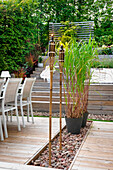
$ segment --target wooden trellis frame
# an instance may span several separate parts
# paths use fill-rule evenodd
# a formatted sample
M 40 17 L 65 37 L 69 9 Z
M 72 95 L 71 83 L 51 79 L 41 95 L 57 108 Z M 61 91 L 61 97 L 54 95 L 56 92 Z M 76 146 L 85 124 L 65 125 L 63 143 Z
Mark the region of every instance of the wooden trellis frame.
M 88 40 L 91 34 L 92 39 L 94 36 L 94 21 L 87 21 L 85 22 L 74 22 L 74 24 L 80 26 L 80 27 L 77 32 L 77 38 L 84 40 Z M 53 35 L 54 33 L 54 39 L 57 40 L 59 39 L 57 38 L 61 36 L 59 32 L 59 30 L 61 27 L 65 27 L 65 25 L 63 25 L 60 23 L 54 23 L 50 22 L 49 25 L 49 40 L 52 33 Z

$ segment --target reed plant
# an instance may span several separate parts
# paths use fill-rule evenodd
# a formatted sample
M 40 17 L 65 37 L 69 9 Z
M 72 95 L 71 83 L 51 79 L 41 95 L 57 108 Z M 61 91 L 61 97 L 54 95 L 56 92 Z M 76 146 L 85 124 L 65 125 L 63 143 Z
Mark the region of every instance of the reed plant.
M 93 64 L 94 59 L 95 61 L 95 56 L 97 52 L 96 48 L 95 41 L 90 38 L 88 42 L 87 43 L 85 42 L 81 43 L 76 42 L 76 39 L 71 39 L 70 43 L 66 44 L 65 51 L 64 67 L 63 72 L 64 92 L 65 99 L 66 105 L 65 111 L 66 113 L 66 117 L 69 118 L 80 118 L 83 114 L 83 113 L 87 111 L 88 100 L 89 84 L 90 86 L 91 73 L 90 71 Z

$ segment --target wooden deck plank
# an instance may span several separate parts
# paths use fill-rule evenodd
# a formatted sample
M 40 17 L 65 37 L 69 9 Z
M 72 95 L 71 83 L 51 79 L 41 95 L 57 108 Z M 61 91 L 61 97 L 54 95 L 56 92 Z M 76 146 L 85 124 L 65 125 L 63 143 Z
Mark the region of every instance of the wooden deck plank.
M 27 165 L 28 166 L 15 163 L 12 163 L 0 162 L 0 170 L 59 170 L 57 169 L 51 168 L 47 168 L 35 166 L 31 166 Z
M 74 160 L 72 164 L 70 169 L 73 170 L 90 170 L 88 169 L 94 170 L 92 169 L 99 170 L 113 170 L 113 123 L 111 122 L 93 122 L 93 124 L 87 137 L 85 141 L 82 146 L 82 147 L 77 156 Z
M 26 127 L 24 128 L 23 129 L 21 119 L 20 117 L 21 127 L 21 132 L 18 132 L 17 129 L 17 125 L 16 118 L 14 115 L 13 120 L 13 122 L 8 122 L 8 131 L 9 137 L 2 142 L 0 142 L 0 161 L 2 162 L 17 163 L 24 164 L 28 160 L 39 150 L 48 142 L 49 134 L 49 119 L 47 118 L 35 117 L 35 122 L 33 125 L 31 122 L 27 122 L 27 120 L 25 116 L 25 121 Z M 52 138 L 59 130 L 59 119 L 57 118 L 52 118 Z M 63 121 L 63 127 L 65 123 L 65 122 L 64 118 Z
M 93 165 L 91 166 L 95 166 L 96 169 L 96 166 L 94 165 L 97 165 L 104 168 L 108 168 L 109 165 L 109 168 L 113 168 L 113 162 L 111 161 L 104 160 L 103 162 L 103 159 L 98 159 L 98 160 L 94 158 L 88 158 L 87 163 L 86 160 L 87 159 L 80 157 L 76 160 L 76 165 L 79 164 L 80 161 L 82 166 L 82 164 L 86 165 L 84 164 L 89 164 L 89 163 Z

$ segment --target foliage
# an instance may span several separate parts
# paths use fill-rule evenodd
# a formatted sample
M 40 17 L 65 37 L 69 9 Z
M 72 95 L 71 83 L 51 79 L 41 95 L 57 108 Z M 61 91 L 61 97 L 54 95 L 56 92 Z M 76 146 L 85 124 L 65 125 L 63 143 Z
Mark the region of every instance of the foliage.
M 19 70 L 14 72 L 15 78 L 25 78 L 27 76 L 25 74 L 26 72 L 24 68 L 20 68 Z
M 33 67 L 34 63 L 34 54 L 33 56 L 30 52 L 30 55 L 26 57 L 26 60 L 28 67 Z
M 41 63 L 42 63 L 42 59 L 43 60 L 41 56 L 38 58 L 38 62 Z
M 0 54 L 0 74 L 1 72 L 1 71 L 5 70 L 9 70 L 7 68 L 7 66 L 4 56 L 1 56 Z
M 101 55 L 112 55 L 113 51 L 113 50 L 112 46 L 103 46 L 100 48 L 98 48 L 98 54 Z
M 100 43 L 99 41 L 101 40 L 99 39 L 101 36 L 110 35 L 113 37 L 113 26 L 112 17 L 113 13 L 112 8 L 112 4 L 110 0 L 105 1 L 103 0 L 97 0 L 99 1 L 95 1 L 92 6 L 91 9 L 93 13 L 93 16 L 95 24 L 95 37 L 96 41 L 98 41 Z M 111 44 L 109 44 L 110 46 L 113 42 L 113 38 Z
M 0 58 L 3 57 L 9 71 L 12 72 L 13 70 L 17 70 L 22 66 L 25 61 L 25 56 L 27 55 L 34 50 L 36 45 L 34 44 L 38 44 L 38 41 L 37 36 L 38 38 L 37 32 L 39 31 L 37 27 L 37 23 L 38 21 L 36 17 L 32 15 L 35 13 L 35 8 L 32 8 L 34 4 L 33 3 L 31 0 L 25 1 L 21 1 L 19 0 L 15 1 L 9 0 L 11 1 L 6 1 L 0 2 L 0 33 L 1 37 L 0 52 Z
M 52 0 L 45 1 L 43 0 L 42 11 L 43 15 L 45 12 L 45 16 L 46 16 L 45 20 L 51 22 L 55 22 L 57 23 L 63 21 L 77 22 L 84 21 L 94 21 L 95 26 L 94 31 L 95 40 L 99 42 L 99 39 L 101 36 L 110 35 L 113 37 L 113 24 L 112 19 L 113 13 L 111 0 L 106 0 L 108 1 L 102 0 L 96 0 L 98 1 L 90 0 L 70 0 L 50 1 Z M 110 44 L 109 45 L 113 44 L 113 40 L 112 38 L 112 43 Z M 47 7 L 45 10 L 45 6 Z
M 113 58 L 109 58 L 109 59 L 95 60 L 94 61 L 92 67 L 95 68 L 113 68 Z
M 41 17 L 44 17 L 44 20 L 48 22 L 48 21 L 51 22 L 55 22 L 57 23 L 61 21 L 69 21 L 73 22 L 75 20 L 76 16 L 77 9 L 75 7 L 75 0 L 67 0 L 69 1 L 65 0 L 55 1 L 47 0 L 49 1 L 45 0 L 40 0 L 40 7 L 41 13 Z
M 99 45 L 109 45 L 113 44 L 113 26 L 112 17 L 113 13 L 111 0 L 103 1 L 105 0 L 96 0 L 98 1 L 90 0 L 62 0 L 58 1 L 44 0 L 4 0 L 0 2 L 0 60 L 0 70 L 8 70 L 12 72 L 22 67 L 25 62 L 25 56 L 28 56 L 30 53 L 34 55 L 36 60 L 39 55 L 41 55 L 41 52 L 45 53 L 49 39 L 49 22 L 53 22 L 70 21 L 68 22 L 92 21 L 94 20 L 95 25 L 94 32 L 94 36 Z M 62 42 L 69 41 L 70 39 L 70 35 L 76 34 L 75 28 L 71 27 L 70 29 L 69 27 L 61 34 L 66 34 L 62 40 Z
M 96 50 L 94 45 L 94 41 L 95 40 L 91 41 L 91 37 L 88 43 L 86 43 L 84 42 L 83 44 L 79 43 L 77 43 L 75 39 L 72 39 L 70 43 L 66 45 L 65 51 L 64 68 L 63 72 L 65 92 L 64 92 L 66 104 L 67 106 L 65 110 L 66 110 L 66 116 L 69 117 L 77 117 L 75 118 L 81 117 L 83 113 L 87 111 L 88 92 L 89 88 L 90 80 L 91 76 L 90 71 L 92 65 L 95 58 Z
M 97 1 L 91 0 L 70 0 L 50 1 L 52 0 L 45 1 L 43 0 L 42 11 L 43 15 L 45 13 L 46 18 L 44 19 L 48 22 L 55 22 L 57 23 L 63 21 L 77 22 L 84 21 L 94 21 L 94 35 L 95 39 L 99 44 L 100 42 L 100 37 L 103 36 L 107 36 L 111 35 L 113 37 L 113 24 L 112 19 L 113 13 L 111 0 L 106 0 L 108 1 L 102 0 L 95 0 Z M 112 43 L 108 45 L 110 45 L 113 44 L 113 39 L 110 42 Z M 45 7 L 46 5 L 47 9 L 45 11 Z M 106 43 L 105 45 L 107 45 Z
M 113 40 L 113 36 L 111 35 L 107 35 L 103 36 L 100 36 L 99 41 L 99 46 L 106 45 L 108 46 L 112 44 Z
M 64 26 L 60 28 L 59 32 L 61 35 L 61 37 L 59 37 L 59 41 L 60 39 L 62 43 L 65 44 L 65 43 L 70 41 L 72 37 L 76 37 L 77 35 L 77 31 L 79 27 L 78 26 L 74 26 L 76 25 L 72 22 L 71 23 L 68 21 L 64 22 L 61 22 L 62 26 L 63 24 Z

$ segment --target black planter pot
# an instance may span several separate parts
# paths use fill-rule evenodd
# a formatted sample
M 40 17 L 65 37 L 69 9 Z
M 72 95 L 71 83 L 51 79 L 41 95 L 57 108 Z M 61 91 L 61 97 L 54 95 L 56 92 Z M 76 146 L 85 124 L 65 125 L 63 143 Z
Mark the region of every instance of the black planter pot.
M 89 113 L 87 112 L 83 114 L 82 127 L 85 127 L 86 126 L 87 118 Z
M 33 67 L 30 71 L 30 74 L 33 74 Z
M 30 77 L 30 74 L 34 73 L 33 72 L 33 68 L 31 67 L 29 67 L 25 70 L 27 71 L 26 75 L 29 75 L 26 77 Z
M 82 117 L 80 118 L 69 118 L 65 117 L 67 130 L 69 132 L 72 134 L 79 134 L 80 133 L 80 129 L 82 124 Z
M 35 65 L 33 65 L 33 71 L 35 71 Z
M 26 74 L 27 79 L 28 78 L 30 77 L 30 73 L 28 71 Z

